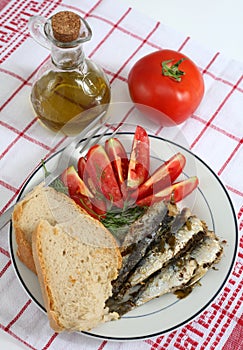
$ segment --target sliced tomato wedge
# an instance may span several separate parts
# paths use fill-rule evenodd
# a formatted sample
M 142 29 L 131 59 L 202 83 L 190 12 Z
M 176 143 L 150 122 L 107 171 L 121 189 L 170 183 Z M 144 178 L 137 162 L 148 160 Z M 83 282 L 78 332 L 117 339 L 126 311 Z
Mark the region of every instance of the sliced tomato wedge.
M 136 203 L 139 206 L 151 206 L 153 203 L 158 202 L 164 200 L 170 200 L 175 203 L 179 202 L 181 200 L 191 193 L 198 185 L 199 181 L 197 177 L 193 176 L 185 180 L 175 183 L 172 185 L 156 193 L 143 198 L 137 200 Z
M 89 198 L 79 193 L 69 196 L 75 201 L 75 203 L 78 205 L 88 213 L 88 214 L 96 219 L 100 220 L 100 219 L 105 217 L 106 212 L 102 212 L 95 207 Z
M 107 207 L 106 202 L 104 196 L 101 196 L 97 191 L 90 177 L 87 176 L 87 173 L 86 176 L 86 186 L 89 188 L 93 195 L 91 202 L 93 210 L 98 214 L 100 218 L 104 218 L 106 214 L 107 210 Z M 80 157 L 78 161 L 77 166 L 79 176 L 83 179 L 86 167 L 87 162 L 85 157 Z
M 83 177 L 85 183 L 93 182 L 92 184 L 98 193 L 103 194 L 111 203 L 122 209 L 123 205 L 122 195 L 114 173 L 111 163 L 107 154 L 103 146 L 97 144 L 90 148 L 87 154 L 87 160 Z
M 138 199 L 146 197 L 152 194 L 160 191 L 169 186 L 173 184 L 173 183 L 181 173 L 186 163 L 186 159 L 183 154 L 179 153 L 173 155 L 169 160 L 164 162 L 160 167 L 156 169 L 152 175 L 143 183 L 139 186 L 138 190 L 131 194 L 131 198 L 136 198 Z
M 107 209 L 107 207 L 106 202 L 104 198 L 99 198 L 95 196 L 91 200 L 93 210 L 99 217 L 99 219 L 102 219 L 106 217 Z
M 70 196 L 77 194 L 81 194 L 84 196 L 92 198 L 93 196 L 84 182 L 79 176 L 77 172 L 74 167 L 75 166 L 71 166 L 64 170 L 64 171 L 61 176 L 61 180 L 62 180 L 65 186 L 67 186 Z
M 134 190 L 138 188 L 138 186 L 142 184 L 147 178 L 149 173 L 150 163 L 150 151 L 149 138 L 147 133 L 145 129 L 140 126 L 137 126 L 135 131 L 130 159 L 128 167 L 127 186 L 130 190 Z
M 120 187 L 120 189 L 124 199 L 125 199 L 127 195 L 126 182 L 128 171 L 128 163 L 129 163 L 127 155 L 124 147 L 120 141 L 116 138 L 109 138 L 105 143 L 105 149 L 112 165 L 115 176 Z
M 79 175 L 82 180 L 83 178 L 83 176 L 86 164 L 86 160 L 85 157 L 80 157 L 77 164 L 77 170 Z

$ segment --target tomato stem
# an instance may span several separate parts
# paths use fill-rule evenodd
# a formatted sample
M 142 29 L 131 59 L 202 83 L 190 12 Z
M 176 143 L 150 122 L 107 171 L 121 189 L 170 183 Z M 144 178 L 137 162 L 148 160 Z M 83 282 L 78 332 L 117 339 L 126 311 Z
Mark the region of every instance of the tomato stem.
M 183 58 L 179 60 L 179 61 L 172 65 L 167 65 L 173 61 L 173 59 L 168 60 L 164 61 L 161 63 L 162 67 L 162 73 L 163 75 L 175 80 L 178 82 L 182 81 L 181 80 L 181 76 L 186 74 L 182 71 L 179 69 L 179 65 L 187 58 Z

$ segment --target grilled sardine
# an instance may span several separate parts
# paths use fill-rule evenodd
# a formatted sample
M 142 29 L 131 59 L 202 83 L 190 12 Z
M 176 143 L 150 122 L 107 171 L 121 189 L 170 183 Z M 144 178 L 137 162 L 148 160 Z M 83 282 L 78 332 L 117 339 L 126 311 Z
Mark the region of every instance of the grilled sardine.
M 112 298 L 122 299 L 130 285 L 127 281 L 139 262 L 144 260 L 142 259 L 146 254 L 154 249 L 168 233 L 174 232 L 181 228 L 184 225 L 191 213 L 189 209 L 185 208 L 180 212 L 178 214 L 178 211 L 174 205 L 168 204 L 166 214 L 162 217 L 160 223 L 157 217 L 159 210 L 156 204 L 155 210 L 156 224 L 151 225 L 150 230 L 146 225 L 147 233 L 145 236 L 145 232 L 142 228 L 141 224 L 145 222 L 146 214 L 143 215 L 143 220 L 139 219 L 137 220 L 136 227 L 140 227 L 140 233 L 139 238 L 142 238 L 136 243 L 134 243 L 129 246 L 130 250 L 124 257 L 124 250 L 123 253 L 123 266 L 119 273 L 118 278 L 114 281 L 113 286 L 113 294 Z M 153 213 L 151 206 L 149 213 L 149 219 L 151 219 Z
M 219 261 L 222 255 L 223 249 L 219 241 L 213 232 L 207 232 L 205 236 L 192 250 L 181 257 L 175 260 L 168 265 L 149 277 L 145 283 L 141 285 L 137 292 L 130 296 L 130 297 L 127 301 L 118 303 L 109 303 L 110 310 L 114 310 L 118 312 L 120 316 L 138 306 L 142 305 L 150 300 L 170 292 L 174 292 L 185 289 L 189 286 L 194 286 L 197 281 L 202 278 L 211 266 Z
M 187 220 L 183 227 L 176 232 L 169 232 L 163 237 L 161 239 L 155 247 L 149 251 L 146 255 L 139 263 L 135 270 L 129 278 L 128 282 L 133 286 L 140 283 L 146 279 L 152 274 L 160 269 L 167 264 L 172 259 L 181 254 L 186 250 L 196 241 L 200 240 L 205 234 L 205 228 L 203 223 L 195 216 L 190 216 Z

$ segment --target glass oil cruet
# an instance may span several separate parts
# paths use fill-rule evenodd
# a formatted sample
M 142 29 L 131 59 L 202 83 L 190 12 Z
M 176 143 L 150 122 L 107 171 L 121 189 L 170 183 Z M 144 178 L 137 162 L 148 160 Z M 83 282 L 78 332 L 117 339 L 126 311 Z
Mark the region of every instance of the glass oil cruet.
M 82 46 L 83 43 L 90 40 L 92 36 L 92 32 L 87 22 L 74 12 L 67 11 L 63 11 L 55 14 L 47 20 L 40 16 L 34 16 L 30 18 L 29 25 L 29 30 L 33 38 L 43 46 L 51 50 L 51 58 L 41 67 L 37 73 L 32 87 L 31 96 L 31 101 L 35 112 L 40 121 L 47 127 L 56 132 L 60 131 L 70 135 L 78 133 L 99 114 L 108 108 L 111 96 L 109 82 L 105 74 L 101 68 L 91 60 L 86 58 Z

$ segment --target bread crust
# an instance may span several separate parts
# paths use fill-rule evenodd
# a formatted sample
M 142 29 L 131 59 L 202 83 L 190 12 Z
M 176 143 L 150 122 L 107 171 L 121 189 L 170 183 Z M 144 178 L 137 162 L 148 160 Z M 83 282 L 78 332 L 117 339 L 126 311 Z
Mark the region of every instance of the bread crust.
M 40 239 L 39 232 L 42 229 L 43 223 L 41 220 L 36 229 L 33 233 L 32 238 L 33 255 L 33 259 L 35 262 L 35 266 L 44 302 L 48 317 L 51 328 L 58 333 L 63 331 L 64 328 L 59 322 L 55 312 L 52 310 L 53 308 L 54 301 L 46 280 L 46 274 L 47 276 L 45 265 L 44 263 Z
M 106 281 L 109 285 L 109 292 L 111 295 L 111 281 L 116 278 L 121 267 L 122 261 L 120 250 L 114 237 L 108 229 L 99 221 L 90 216 L 87 212 L 80 207 L 70 198 L 64 194 L 58 192 L 57 201 L 52 208 L 59 210 L 60 206 L 64 205 L 64 211 L 69 211 L 70 215 L 65 216 L 64 220 L 61 223 L 46 219 L 45 210 L 42 216 L 42 208 L 38 211 L 33 219 L 31 209 L 33 206 L 32 200 L 39 204 L 36 200 L 41 191 L 50 192 L 54 197 L 57 193 L 54 189 L 41 186 L 37 186 L 19 202 L 16 205 L 12 216 L 17 245 L 17 254 L 20 260 L 32 271 L 37 274 L 51 328 L 57 332 L 67 331 L 88 330 L 96 323 L 96 319 L 88 318 L 88 324 L 91 324 L 90 328 L 80 329 L 76 329 L 78 323 L 74 326 L 69 327 L 66 319 L 62 325 L 63 318 L 60 321 L 60 316 L 54 306 L 55 304 L 51 289 L 48 284 L 47 277 L 47 269 L 43 255 L 41 243 L 40 232 L 44 230 L 47 224 L 51 227 L 62 227 L 67 237 L 69 236 L 84 245 L 90 246 L 91 251 L 100 256 L 109 256 L 105 261 L 110 263 L 109 274 Z M 103 322 L 115 317 L 110 314 L 105 306 L 105 300 L 101 299 L 104 305 L 103 310 L 101 306 L 97 308 L 104 311 L 99 313 L 99 322 Z M 89 235 L 89 232 L 85 234 L 86 230 L 86 225 L 90 226 L 93 234 Z M 79 229 L 79 224 L 82 217 L 82 230 Z M 106 289 L 101 295 L 105 295 L 108 293 Z M 28 229 L 28 235 L 23 228 Z M 61 218 L 60 211 L 57 216 Z M 28 219 L 24 220 L 27 214 Z
M 24 214 L 24 208 L 27 203 L 31 203 L 31 200 L 35 200 L 42 191 L 48 191 L 57 192 L 57 191 L 50 187 L 46 188 L 41 184 L 37 186 L 30 192 L 19 202 L 15 206 L 12 217 L 13 225 L 15 233 L 17 246 L 17 255 L 22 262 L 32 271 L 37 274 L 35 263 L 33 258 L 32 247 L 32 242 L 27 239 L 27 235 L 21 227 L 21 220 Z M 64 201 L 72 205 L 74 209 L 79 211 L 79 212 L 88 216 L 89 220 L 93 220 L 97 224 L 105 229 L 102 223 L 90 216 L 84 209 L 79 206 L 69 197 L 62 193 L 58 192 L 59 197 L 63 197 Z M 113 240 L 114 244 L 116 244 L 116 240 L 110 232 L 107 228 L 107 235 L 110 235 L 110 240 Z M 117 254 L 119 257 L 120 253 L 118 245 L 117 248 Z M 122 263 L 122 258 L 120 258 L 120 268 Z M 44 217 L 43 215 L 43 219 L 47 219 Z M 33 227 L 33 231 L 36 229 Z
M 21 228 L 19 223 L 22 215 L 23 215 L 23 211 L 24 201 L 18 203 L 15 207 L 12 218 L 15 234 L 17 246 L 17 255 L 20 260 L 33 272 L 36 274 L 36 270 L 34 261 L 32 253 L 32 245 L 27 241 L 25 233 Z
M 85 331 L 90 330 L 93 326 L 86 328 L 73 328 L 67 329 L 60 320 L 60 311 L 55 303 L 51 287 L 49 287 L 48 276 L 48 269 L 52 268 L 45 260 L 44 253 L 42 247 L 43 232 L 45 232 L 49 235 L 47 226 L 51 225 L 45 220 L 41 220 L 33 234 L 32 238 L 33 256 L 40 285 L 47 314 L 51 328 L 58 333 L 64 331 Z M 107 280 L 107 283 L 111 283 L 112 280 L 116 278 L 121 264 L 121 256 L 119 248 L 117 252 L 116 242 L 113 248 L 110 248 L 95 248 L 97 252 L 100 250 L 104 256 L 106 254 L 111 254 L 111 249 L 112 249 L 113 253 L 112 254 L 117 257 L 113 261 L 114 265 L 116 265 L 116 274 L 109 276 L 109 280 Z M 104 307 L 103 312 L 103 321 L 99 320 L 98 324 L 105 321 L 107 314 L 106 307 Z M 54 226 L 52 235 L 56 234 L 54 232 L 56 228 Z M 83 286 L 84 290 L 86 288 L 84 284 Z M 68 236 L 68 233 L 64 233 Z M 71 236 L 70 239 L 74 239 Z M 62 266 L 59 267 L 62 269 Z M 62 277 L 65 279 L 66 277 Z M 118 319 L 118 313 L 117 316 Z

